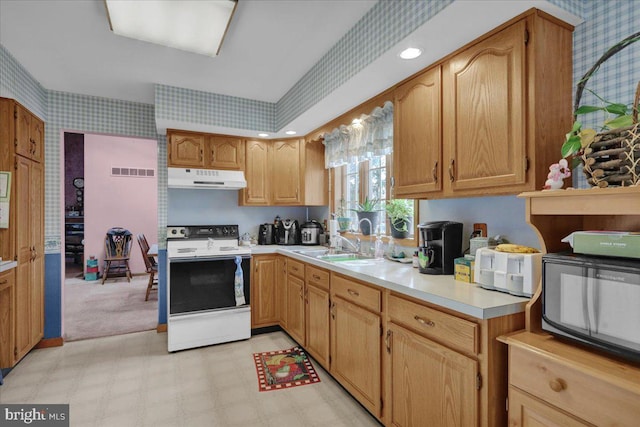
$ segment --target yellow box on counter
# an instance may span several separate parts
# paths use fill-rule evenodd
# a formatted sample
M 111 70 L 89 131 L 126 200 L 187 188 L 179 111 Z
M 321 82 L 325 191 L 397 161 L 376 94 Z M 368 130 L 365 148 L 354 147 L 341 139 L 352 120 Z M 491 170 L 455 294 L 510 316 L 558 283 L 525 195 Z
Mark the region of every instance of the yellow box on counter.
M 471 283 L 474 283 L 474 275 L 475 259 L 467 256 L 454 259 L 454 264 L 455 280 Z

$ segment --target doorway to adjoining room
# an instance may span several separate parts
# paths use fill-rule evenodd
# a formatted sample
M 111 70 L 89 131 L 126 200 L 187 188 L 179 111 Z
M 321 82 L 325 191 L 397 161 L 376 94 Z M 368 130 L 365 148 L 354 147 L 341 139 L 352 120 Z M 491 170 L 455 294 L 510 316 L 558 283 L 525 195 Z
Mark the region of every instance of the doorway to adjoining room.
M 157 243 L 157 141 L 139 138 L 64 132 L 64 225 L 63 246 L 64 250 L 63 333 L 65 342 L 155 329 L 158 321 L 157 292 L 151 292 L 147 300 L 146 294 L 149 277 L 137 236 L 143 234 L 151 246 Z M 118 265 L 127 265 L 131 274 L 120 274 L 112 268 L 103 284 L 107 232 L 114 228 L 122 228 L 130 233 L 130 238 L 121 249 L 124 262 Z

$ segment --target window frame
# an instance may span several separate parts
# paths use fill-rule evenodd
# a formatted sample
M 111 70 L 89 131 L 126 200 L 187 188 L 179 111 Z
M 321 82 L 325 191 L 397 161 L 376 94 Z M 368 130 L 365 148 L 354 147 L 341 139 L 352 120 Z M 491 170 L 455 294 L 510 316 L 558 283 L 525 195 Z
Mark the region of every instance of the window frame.
M 340 201 L 346 193 L 347 177 L 347 165 L 343 165 L 329 170 L 330 178 L 330 212 L 337 213 L 340 205 Z M 363 161 L 358 163 L 358 167 L 359 185 L 358 184 L 359 198 L 358 203 L 364 202 L 364 197 L 369 194 L 369 161 Z M 412 235 L 405 239 L 393 238 L 393 240 L 402 246 L 418 246 L 418 234 L 417 229 L 419 214 L 419 200 L 413 199 L 414 203 L 413 230 Z M 393 153 L 386 155 L 386 195 L 392 196 L 385 200 L 393 200 Z M 391 238 L 390 230 L 391 225 L 387 214 L 383 211 L 387 234 L 380 236 L 384 242 L 388 242 Z M 376 235 L 372 233 L 370 236 L 364 236 L 360 233 L 356 232 L 346 232 L 342 236 L 355 238 L 357 237 L 366 240 L 374 240 Z

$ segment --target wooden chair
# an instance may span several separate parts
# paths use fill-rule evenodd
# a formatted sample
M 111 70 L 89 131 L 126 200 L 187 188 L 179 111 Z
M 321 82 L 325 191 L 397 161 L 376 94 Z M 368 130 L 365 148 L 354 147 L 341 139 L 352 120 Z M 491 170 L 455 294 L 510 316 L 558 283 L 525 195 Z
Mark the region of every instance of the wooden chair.
M 120 227 L 114 227 L 107 231 L 105 239 L 105 250 L 104 269 L 102 283 L 103 285 L 110 273 L 117 273 L 124 274 L 130 283 L 132 274 L 131 273 L 129 265 L 131 243 L 132 235 L 130 231 Z
M 137 238 L 142 254 L 146 269 L 146 271 L 149 275 L 149 280 L 147 288 L 146 293 L 145 301 L 148 301 L 149 295 L 152 290 L 157 290 L 157 285 L 155 289 L 153 286 L 158 284 L 158 281 L 156 275 L 158 271 L 158 266 L 154 257 L 148 255 L 149 245 L 147 240 L 144 234 L 138 234 Z

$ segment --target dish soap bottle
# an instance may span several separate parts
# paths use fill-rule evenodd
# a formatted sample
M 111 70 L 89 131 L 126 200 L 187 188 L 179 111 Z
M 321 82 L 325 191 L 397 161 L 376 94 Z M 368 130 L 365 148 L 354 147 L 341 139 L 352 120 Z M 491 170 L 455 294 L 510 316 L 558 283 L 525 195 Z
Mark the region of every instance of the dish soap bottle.
M 374 246 L 374 253 L 375 259 L 383 259 L 384 253 L 384 247 L 379 232 L 376 237 L 375 243 Z
M 239 255 L 235 257 L 235 262 L 237 266 L 234 277 L 234 290 L 235 294 L 236 306 L 246 305 L 245 299 L 244 292 L 244 283 L 243 272 L 241 267 L 241 263 L 242 259 Z

